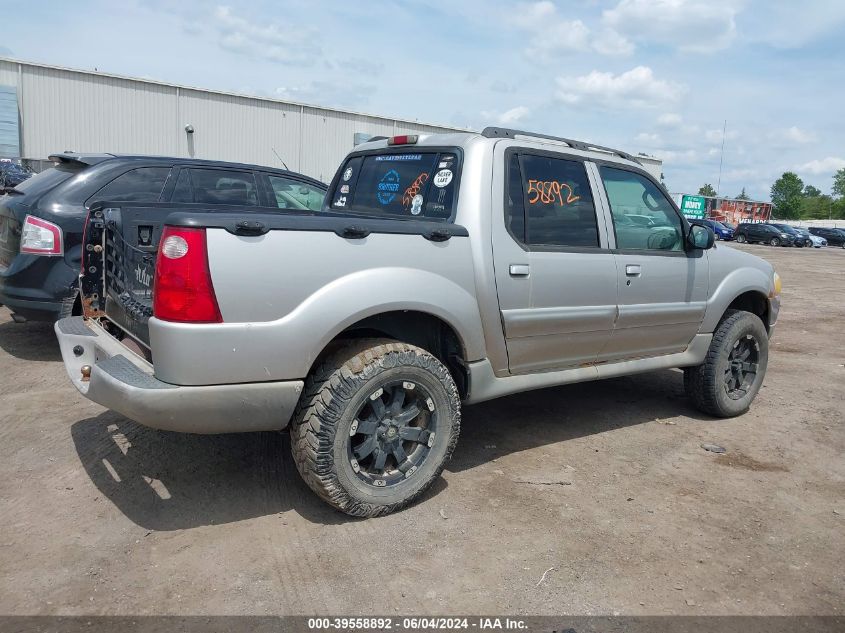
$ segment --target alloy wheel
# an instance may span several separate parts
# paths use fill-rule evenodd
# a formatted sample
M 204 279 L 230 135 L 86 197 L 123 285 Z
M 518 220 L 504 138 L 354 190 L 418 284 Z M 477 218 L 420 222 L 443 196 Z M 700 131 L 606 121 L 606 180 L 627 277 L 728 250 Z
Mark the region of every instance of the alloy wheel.
M 348 456 L 353 470 L 361 481 L 376 487 L 387 487 L 399 484 L 419 469 L 427 458 L 434 443 L 437 423 L 437 412 L 432 397 L 424 387 L 418 383 L 400 380 L 389 383 L 375 390 L 358 411 L 349 431 Z
M 760 346 L 751 334 L 746 334 L 735 342 L 729 354 L 727 366 L 724 379 L 726 392 L 731 399 L 737 400 L 745 396 L 756 378 L 759 367 Z

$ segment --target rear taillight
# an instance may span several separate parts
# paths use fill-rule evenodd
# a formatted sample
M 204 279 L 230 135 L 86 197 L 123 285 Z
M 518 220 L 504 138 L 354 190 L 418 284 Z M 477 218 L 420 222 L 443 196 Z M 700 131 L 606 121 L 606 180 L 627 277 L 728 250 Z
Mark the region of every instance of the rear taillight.
M 164 228 L 159 245 L 155 270 L 155 279 L 153 289 L 153 313 L 156 318 L 170 321 L 200 323 L 219 323 L 223 321 L 215 296 L 209 269 L 206 241 L 206 231 L 202 228 L 168 227 Z
M 20 252 L 25 253 L 45 255 L 63 255 L 62 229 L 57 225 L 37 217 L 27 215 L 24 220 L 21 237 Z

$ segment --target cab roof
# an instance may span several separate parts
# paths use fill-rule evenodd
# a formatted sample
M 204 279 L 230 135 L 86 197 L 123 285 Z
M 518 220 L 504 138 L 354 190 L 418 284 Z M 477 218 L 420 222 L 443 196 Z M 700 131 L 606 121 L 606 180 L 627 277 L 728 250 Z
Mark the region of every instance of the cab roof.
M 514 129 L 497 127 L 486 127 L 480 133 L 474 132 L 453 132 L 425 135 L 402 135 L 406 137 L 416 139 L 414 143 L 409 143 L 408 147 L 415 145 L 461 145 L 469 140 L 482 138 L 491 139 L 501 139 L 522 140 L 539 143 L 550 142 L 557 144 L 562 144 L 588 157 L 606 160 L 622 160 L 642 167 L 642 162 L 634 156 L 624 151 L 583 141 Z M 373 138 L 366 143 L 355 148 L 356 151 L 367 149 L 375 149 L 391 146 L 390 138 L 383 136 Z M 402 145 L 392 145 L 397 148 Z

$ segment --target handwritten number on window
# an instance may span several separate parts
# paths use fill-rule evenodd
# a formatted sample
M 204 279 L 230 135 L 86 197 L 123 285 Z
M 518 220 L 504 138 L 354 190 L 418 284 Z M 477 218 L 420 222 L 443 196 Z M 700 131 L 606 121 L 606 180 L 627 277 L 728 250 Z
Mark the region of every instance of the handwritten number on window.
M 569 184 L 556 181 L 543 181 L 531 179 L 528 183 L 529 204 L 535 204 L 539 202 L 543 204 L 556 204 L 560 206 L 567 204 L 571 204 L 579 200 L 581 196 L 574 196 L 572 188 Z

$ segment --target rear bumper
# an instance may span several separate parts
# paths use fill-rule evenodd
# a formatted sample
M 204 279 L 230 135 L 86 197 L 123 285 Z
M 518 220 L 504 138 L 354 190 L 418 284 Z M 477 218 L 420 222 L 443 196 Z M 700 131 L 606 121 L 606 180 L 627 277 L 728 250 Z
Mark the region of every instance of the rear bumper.
M 51 321 L 70 315 L 76 296 L 76 287 L 79 270 L 68 265 L 63 257 L 48 257 L 25 254 L 20 254 L 12 260 L 8 267 L 0 269 L 0 304 L 30 320 Z
M 199 386 L 178 386 L 160 381 L 153 374 L 153 366 L 131 352 L 95 322 L 78 317 L 69 317 L 58 321 L 55 326 L 65 367 L 73 384 L 87 398 L 146 426 L 163 430 L 203 434 L 279 430 L 286 427 L 302 392 L 303 381 L 285 381 Z M 89 381 L 82 381 L 81 369 L 85 364 L 91 367 Z

